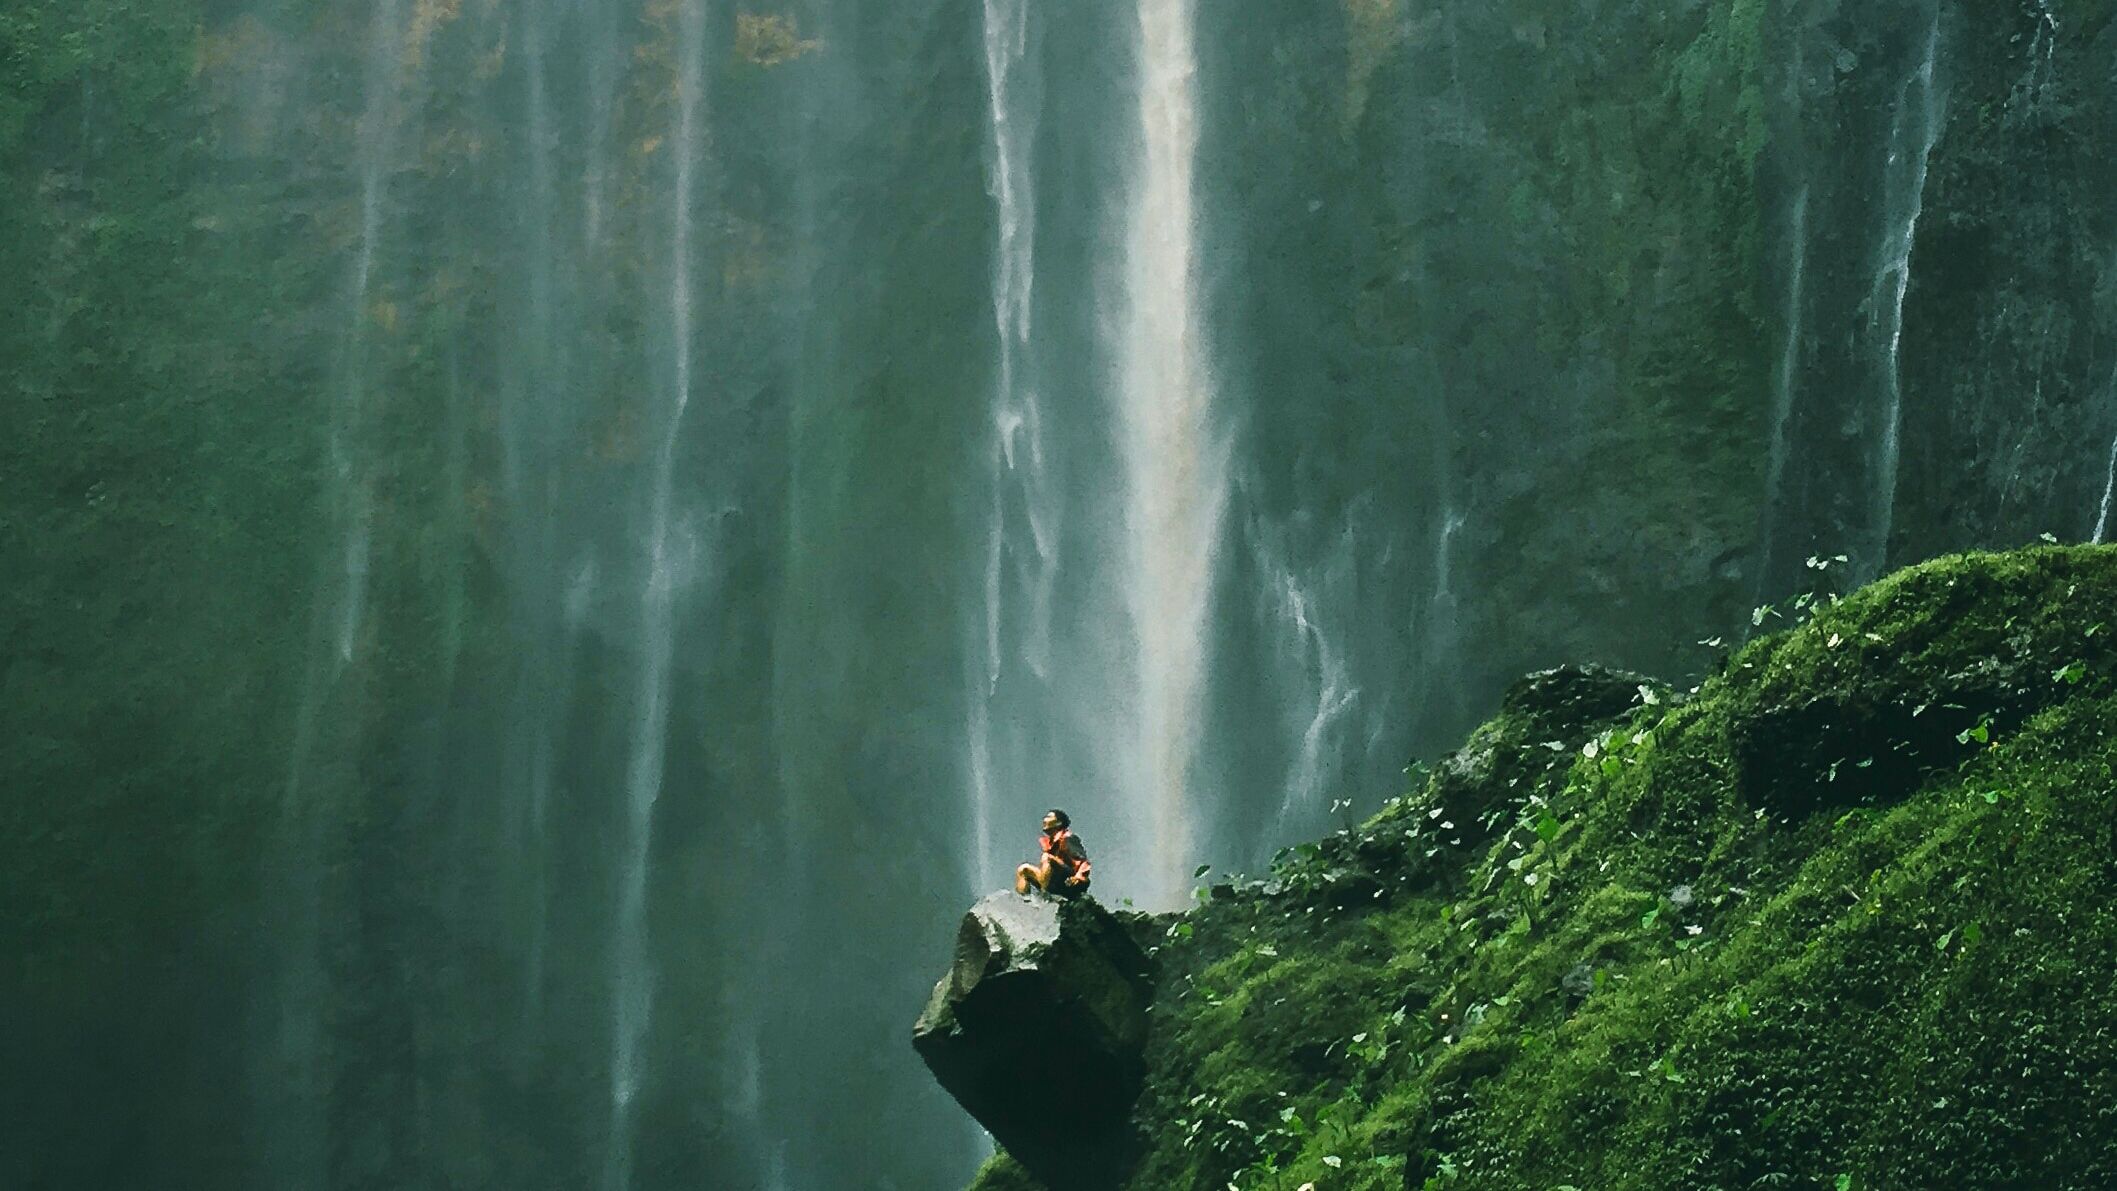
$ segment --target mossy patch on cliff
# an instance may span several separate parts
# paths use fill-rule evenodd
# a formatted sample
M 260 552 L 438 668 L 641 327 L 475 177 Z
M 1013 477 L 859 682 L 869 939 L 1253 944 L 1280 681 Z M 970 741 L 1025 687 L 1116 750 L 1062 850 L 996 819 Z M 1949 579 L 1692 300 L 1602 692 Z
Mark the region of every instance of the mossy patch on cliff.
M 1138 1111 L 1150 1145 L 1134 1188 L 1971 1187 L 2101 1187 L 2117 1183 L 2117 1055 L 2117 911 L 2109 894 L 2117 767 L 2117 548 L 2052 548 L 1942 559 L 1805 610 L 1800 625 L 1749 644 L 1688 698 L 1645 683 L 1626 701 L 1618 676 L 1596 674 L 1580 688 L 1604 695 L 1545 716 L 1550 700 L 1516 699 L 1421 785 L 1358 829 L 1288 853 L 1266 881 L 1229 884 L 1167 928 L 1148 1089 Z M 980 1191 L 1027 1186 L 1002 1156 L 978 1178 Z

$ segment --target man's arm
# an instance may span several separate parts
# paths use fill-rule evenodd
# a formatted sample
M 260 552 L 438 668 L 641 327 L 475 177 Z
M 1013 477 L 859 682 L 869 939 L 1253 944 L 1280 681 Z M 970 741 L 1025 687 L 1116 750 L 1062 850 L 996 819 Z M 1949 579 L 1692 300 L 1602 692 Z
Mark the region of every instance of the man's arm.
M 1068 879 L 1068 883 L 1076 885 L 1085 883 L 1088 879 L 1091 866 L 1085 849 L 1078 837 L 1069 832 L 1066 839 L 1065 848 L 1068 859 L 1073 862 L 1073 870 Z

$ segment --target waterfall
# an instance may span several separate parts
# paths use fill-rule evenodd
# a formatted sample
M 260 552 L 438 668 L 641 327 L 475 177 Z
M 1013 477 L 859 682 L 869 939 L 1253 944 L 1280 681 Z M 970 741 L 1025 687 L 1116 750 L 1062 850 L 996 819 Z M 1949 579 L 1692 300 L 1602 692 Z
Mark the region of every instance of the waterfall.
M 339 341 L 339 372 L 326 447 L 343 535 L 337 551 L 336 584 L 324 578 L 317 587 L 318 632 L 326 618 L 331 622 L 328 673 L 314 663 L 309 666 L 290 759 L 289 799 L 298 794 L 328 689 L 355 654 L 367 593 L 373 509 L 357 441 L 367 400 L 370 303 L 376 260 L 383 229 L 388 167 L 394 155 L 398 94 L 404 87 L 402 0 L 383 0 L 375 14 L 365 70 L 362 114 L 354 133 L 359 185 L 359 233 L 347 292 L 345 325 Z M 327 601 L 335 602 L 335 609 L 326 613 Z
M 515 409 L 504 442 L 503 473 L 507 487 L 518 500 L 531 466 L 548 462 L 532 449 L 546 446 L 546 436 L 535 433 L 550 402 L 539 398 L 563 385 L 550 373 L 559 333 L 554 314 L 557 237 L 552 124 L 547 82 L 548 61 L 547 40 L 542 24 L 545 5 L 531 5 L 523 34 L 525 65 L 529 179 L 526 253 L 528 258 L 527 317 L 523 322 L 517 363 L 525 375 Z M 541 502 L 545 535 L 548 540 L 549 502 Z M 528 444 L 523 443 L 525 422 L 530 431 Z
M 1126 499 L 1124 599 L 1133 634 L 1132 685 L 1134 726 L 1124 793 L 1145 818 L 1140 842 L 1151 859 L 1141 867 L 1143 903 L 1170 905 L 1180 896 L 1193 854 L 1190 774 L 1203 702 L 1213 561 L 1225 499 L 1227 446 L 1212 421 L 1211 395 L 1199 322 L 1194 233 L 1193 175 L 1197 136 L 1193 0 L 1140 0 L 1140 154 L 1131 186 L 1122 261 L 1123 323 L 1120 334 L 1117 409 Z
M 2109 541 L 2113 495 L 2117 495 L 2117 437 L 2112 438 L 2105 489 L 2101 499 L 2096 528 L 2091 541 L 2097 545 Z
M 634 1137 L 633 1106 L 642 1080 L 642 1049 L 651 1022 L 654 972 L 647 951 L 647 887 L 654 813 L 663 780 L 677 590 L 692 565 L 672 519 L 675 454 L 692 389 L 692 210 L 699 149 L 705 27 L 703 0 L 691 0 L 681 9 L 675 127 L 671 130 L 676 175 L 672 199 L 670 251 L 670 383 L 660 442 L 652 470 L 647 565 L 640 620 L 640 683 L 632 754 L 627 768 L 624 830 L 613 951 L 613 1035 L 608 1187 L 623 1191 L 631 1186 Z
M 995 772 L 993 706 L 1013 648 L 1032 672 L 1042 676 L 1047 666 L 1050 602 L 1057 561 L 1052 536 L 1056 497 L 1046 481 L 1041 409 L 1036 387 L 1025 377 L 1032 326 L 1036 219 L 1032 158 L 1040 93 L 1028 59 L 1030 4 L 1025 0 L 984 0 L 984 50 L 991 128 L 988 190 L 996 206 L 997 227 L 992 284 L 992 312 L 997 345 L 997 374 L 993 397 L 990 460 L 991 503 L 983 566 L 982 649 L 972 651 L 977 661 L 970 701 L 970 847 L 964 861 L 975 887 L 998 876 L 995 858 L 998 786 L 1002 776 Z M 1008 626 L 1017 618 L 1025 620 L 1021 642 L 1006 640 Z M 1027 609 L 1009 608 L 1025 596 Z
M 1796 196 L 1789 217 L 1789 233 L 1793 254 L 1788 277 L 1785 313 L 1785 336 L 1774 386 L 1763 512 L 1764 521 L 1758 544 L 1763 558 L 1770 559 L 1777 511 L 1783 496 L 1782 490 L 1789 453 L 1788 433 L 1800 374 L 1808 256 L 1808 220 L 1810 189 L 1805 181 Z M 1768 573 L 1767 563 L 1759 562 L 1757 599 L 1760 603 Z
M 1429 621 L 1426 634 L 1428 646 L 1425 664 L 1431 681 L 1444 684 L 1448 678 L 1443 668 L 1453 654 L 1458 626 L 1459 597 L 1455 588 L 1454 571 L 1455 538 L 1466 524 L 1466 516 L 1449 501 L 1443 507 L 1435 538 L 1434 557 L 1431 569 L 1433 581 L 1429 604 Z
M 2056 54 L 2060 29 L 2058 18 L 2051 10 L 2051 0 L 2035 0 L 2036 29 L 2026 56 L 2029 62 L 2027 75 L 2017 84 L 2009 98 L 2009 110 L 2018 117 L 2025 116 L 2033 109 L 2056 78 Z
M 306 785 L 332 690 L 356 654 L 368 587 L 373 509 L 358 441 L 368 396 L 370 301 L 384 221 L 389 167 L 394 156 L 399 93 L 405 86 L 403 0 L 381 0 L 372 20 L 354 148 L 358 173 L 359 233 L 348 283 L 337 380 L 331 400 L 326 451 L 341 540 L 319 567 L 311 613 L 311 637 L 289 752 L 286 787 L 275 830 L 274 928 L 280 934 L 274 1030 L 256 1092 L 272 1124 L 261 1166 L 279 1186 L 324 1186 L 332 1171 L 330 1029 L 325 1002 L 330 987 L 326 951 L 326 848 L 330 819 Z
M 508 761 L 522 797 L 515 827 L 529 880 L 532 908 L 523 974 L 525 1025 L 533 1028 L 542 1015 L 550 859 L 544 829 L 560 747 L 556 718 L 563 713 L 572 677 L 572 647 L 592 594 L 593 563 L 581 561 L 563 598 L 564 645 L 553 653 L 550 592 L 560 585 L 553 571 L 558 554 L 557 463 L 549 410 L 565 398 L 565 379 L 557 373 L 559 330 L 556 307 L 558 237 L 551 106 L 548 91 L 549 3 L 532 4 L 523 28 L 529 171 L 525 250 L 528 260 L 527 313 L 510 357 L 516 368 L 501 459 L 503 483 L 512 507 L 524 510 L 530 547 L 515 561 L 528 621 L 540 629 L 527 644 L 515 676 Z
M 585 84 L 587 92 L 581 186 L 583 244 L 592 248 L 600 243 L 612 179 L 609 145 L 614 128 L 622 73 L 621 58 L 606 26 L 598 21 L 594 41 L 578 50 L 586 55 Z M 594 11 L 598 5 L 580 4 L 581 11 Z
M 402 0 L 385 0 L 378 11 L 368 67 L 367 106 L 358 132 L 360 172 L 360 233 L 349 303 L 349 323 L 344 342 L 346 361 L 339 409 L 329 442 L 335 477 L 344 490 L 345 539 L 342 547 L 340 600 L 335 651 L 339 665 L 353 659 L 367 597 L 373 511 L 367 479 L 356 458 L 358 447 L 347 439 L 357 434 L 367 397 L 369 303 L 376 255 L 381 234 L 386 183 L 385 171 L 394 150 L 395 108 L 402 81 Z
M 1287 547 L 1260 539 L 1254 546 L 1273 620 L 1283 627 L 1282 663 L 1307 697 L 1297 711 L 1298 722 L 1290 726 L 1297 741 L 1269 838 L 1274 841 L 1293 838 L 1315 824 L 1314 813 L 1329 806 L 1327 783 L 1343 775 L 1329 766 L 1330 748 L 1343 737 L 1342 724 L 1360 703 L 1361 691 L 1354 681 L 1350 654 L 1325 607 L 1337 611 L 1349 602 L 1356 569 L 1357 536 L 1349 521 L 1320 566 L 1312 568 L 1307 580 L 1285 561 Z
M 1887 352 L 1884 361 L 1886 407 L 1883 416 L 1873 492 L 1869 551 L 1863 563 L 1871 575 L 1885 569 L 1895 512 L 1902 418 L 1901 347 L 1904 313 L 1917 227 L 1923 208 L 1929 161 L 1941 131 L 1943 111 L 1935 78 L 1940 38 L 1940 11 L 1935 5 L 1922 60 L 1902 87 L 1890 139 L 1890 168 L 1903 171 L 1904 183 L 1890 201 L 1889 226 L 1893 229 L 1886 241 L 1869 308 L 1879 320 L 1885 289 L 1888 293 Z
M 572 703 L 584 626 L 596 596 L 598 571 L 592 558 L 581 559 L 564 592 L 562 641 L 557 655 L 556 690 L 548 693 L 547 714 L 538 720 L 544 734 L 529 743 L 534 752 L 529 779 L 527 824 L 532 851 L 525 861 L 531 866 L 531 918 L 525 930 L 528 946 L 524 967 L 524 1022 L 535 1024 L 543 1017 L 551 896 L 551 856 L 546 825 L 553 786 L 561 718 Z

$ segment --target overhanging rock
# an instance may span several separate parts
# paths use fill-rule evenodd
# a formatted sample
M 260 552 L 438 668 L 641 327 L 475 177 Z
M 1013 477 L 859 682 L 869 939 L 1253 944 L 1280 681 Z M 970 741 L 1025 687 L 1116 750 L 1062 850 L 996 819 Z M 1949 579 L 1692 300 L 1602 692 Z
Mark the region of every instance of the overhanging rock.
M 1027 1170 L 1054 1186 L 1115 1187 L 1138 1152 L 1129 1114 L 1142 1086 L 1152 982 L 1151 962 L 1118 918 L 1088 898 L 1066 901 L 1002 892 L 981 899 L 961 920 L 952 969 L 937 985 L 914 1029 L 913 1044 L 939 1081 Z

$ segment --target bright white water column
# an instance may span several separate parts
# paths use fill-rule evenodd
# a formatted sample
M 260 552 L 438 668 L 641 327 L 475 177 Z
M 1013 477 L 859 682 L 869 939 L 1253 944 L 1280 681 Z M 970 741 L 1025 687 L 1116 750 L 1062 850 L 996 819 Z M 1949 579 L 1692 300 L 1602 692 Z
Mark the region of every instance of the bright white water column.
M 1936 4 L 1922 60 L 1902 88 L 1890 141 L 1890 176 L 1904 179 L 1895 189 L 1888 214 L 1890 230 L 1870 303 L 1877 317 L 1887 310 L 1886 399 L 1873 495 L 1871 556 L 1864 561 L 1871 576 L 1886 568 L 1888 544 L 1893 527 L 1901 448 L 1902 412 L 1901 347 L 1905 307 L 1918 222 L 1921 216 L 1931 154 L 1941 134 L 1944 112 L 1936 78 L 1940 41 L 1940 15 Z
M 995 755 L 994 703 L 1008 662 L 1017 656 L 1040 676 L 1046 664 L 1055 554 L 1051 539 L 1057 512 L 1045 478 L 1040 401 L 1025 366 L 1031 336 L 1036 224 L 1032 153 L 1039 96 L 1028 58 L 1030 0 L 984 0 L 984 42 L 992 139 L 989 189 L 996 207 L 997 229 L 992 295 L 998 369 L 992 406 L 991 503 L 983 578 L 983 619 L 970 702 L 971 836 L 965 862 L 975 888 L 1002 877 L 994 853 L 1001 785 L 1022 780 Z M 1010 609 L 1010 602 L 1026 596 L 1028 608 Z M 1020 640 L 1010 639 L 1009 628 L 1019 623 Z
M 2117 438 L 2112 439 L 2105 487 L 2101 500 L 2092 541 L 2098 545 L 2110 540 L 2113 496 L 2117 496 Z
M 1193 0 L 1140 0 L 1140 154 L 1132 181 L 1121 267 L 1124 303 L 1116 396 L 1125 487 L 1124 600 L 1134 636 L 1132 750 L 1124 784 L 1145 853 L 1137 887 L 1148 904 L 1172 905 L 1181 895 L 1193 856 L 1192 823 L 1198 813 L 1189 784 L 1204 699 L 1213 558 L 1226 496 L 1227 444 L 1214 421 L 1198 308 L 1193 186 L 1198 132 Z

